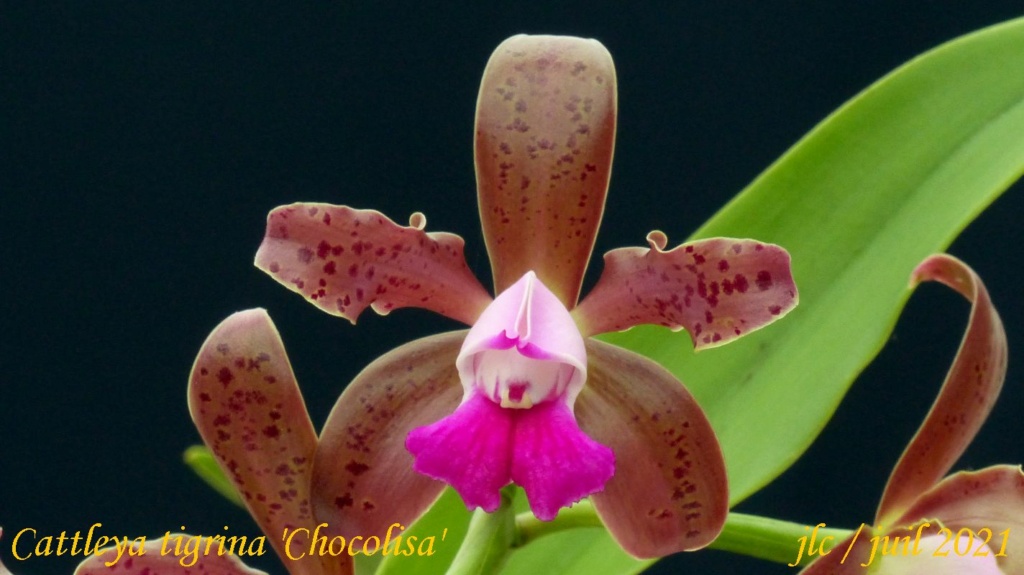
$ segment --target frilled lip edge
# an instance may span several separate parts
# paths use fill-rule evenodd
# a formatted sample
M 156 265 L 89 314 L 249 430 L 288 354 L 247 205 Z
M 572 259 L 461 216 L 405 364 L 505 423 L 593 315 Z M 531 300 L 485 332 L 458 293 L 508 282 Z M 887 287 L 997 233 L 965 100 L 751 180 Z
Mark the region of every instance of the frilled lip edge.
M 460 494 L 468 508 L 479 507 L 488 512 L 496 511 L 501 501 L 500 489 L 511 482 L 523 487 L 534 515 L 545 522 L 554 519 L 558 511 L 603 488 L 615 469 L 612 450 L 592 440 L 580 430 L 570 409 L 562 400 L 547 401 L 527 409 L 504 408 L 477 392 L 451 415 L 431 425 L 413 429 L 408 436 L 406 446 L 415 458 L 414 470 L 449 484 Z

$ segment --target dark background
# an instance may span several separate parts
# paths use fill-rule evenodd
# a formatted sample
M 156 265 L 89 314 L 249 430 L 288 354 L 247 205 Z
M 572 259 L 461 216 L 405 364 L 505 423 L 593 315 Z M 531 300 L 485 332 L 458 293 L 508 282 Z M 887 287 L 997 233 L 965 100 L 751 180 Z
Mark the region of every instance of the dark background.
M 619 136 L 609 204 L 597 251 L 641 243 L 647 231 L 658 227 L 680 241 L 834 108 L 898 64 L 948 39 L 1023 13 L 1019 2 L 678 2 L 671 9 L 619 2 L 575 2 L 548 9 L 504 1 L 437 6 L 336 0 L 332 2 L 26 2 L 0 10 L 0 191 L 0 262 L 0 524 L 7 530 L 0 556 L 17 573 L 69 573 L 79 558 L 12 559 L 9 539 L 24 526 L 54 535 L 102 522 L 104 534 L 155 535 L 182 527 L 193 533 L 257 534 L 251 519 L 204 486 L 181 463 L 181 450 L 198 441 L 184 402 L 187 373 L 200 344 L 216 323 L 236 309 L 268 307 L 283 336 L 315 423 L 319 427 L 344 384 L 373 358 L 396 345 L 453 325 L 426 312 L 403 310 L 383 319 L 368 313 L 357 327 L 321 313 L 251 266 L 268 210 L 280 204 L 312 199 L 379 209 L 400 222 L 417 209 L 429 215 L 428 229 L 458 232 L 467 239 L 467 257 L 482 279 L 489 274 L 477 223 L 471 146 L 474 104 L 483 65 L 498 42 L 515 33 L 560 33 L 600 38 L 616 59 L 620 98 Z M 888 473 L 923 416 L 951 360 L 966 321 L 968 305 L 943 287 L 923 286 L 912 299 L 887 348 L 856 384 L 825 433 L 798 464 L 739 510 L 848 526 L 870 520 Z M 1020 184 L 977 220 L 951 249 L 983 274 L 1007 324 L 1013 357 L 1004 397 L 960 468 L 1024 461 L 1019 419 L 1021 331 Z M 713 551 L 677 556 L 656 567 L 656 572 L 790 573 L 791 569 Z M 282 567 L 267 559 L 258 565 L 282 573 Z

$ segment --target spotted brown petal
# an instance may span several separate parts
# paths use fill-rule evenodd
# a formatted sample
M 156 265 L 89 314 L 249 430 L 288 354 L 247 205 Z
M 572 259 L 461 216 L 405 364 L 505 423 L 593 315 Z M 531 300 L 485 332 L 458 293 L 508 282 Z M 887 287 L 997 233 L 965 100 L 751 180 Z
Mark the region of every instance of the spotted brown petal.
M 901 457 L 889 479 L 878 509 L 876 523 L 887 523 L 946 474 L 974 437 L 993 406 L 1005 378 L 1007 363 L 1007 340 L 1001 321 L 980 278 L 964 263 L 948 255 L 934 255 L 922 262 L 914 271 L 911 282 L 915 285 L 922 281 L 939 281 L 956 290 L 972 302 L 972 311 L 960 348 L 936 400 L 921 426 Z
M 332 533 L 383 536 L 391 524 L 397 522 L 406 527 L 427 509 L 441 493 L 445 484 L 414 472 L 412 455 L 405 448 L 406 435 L 414 428 L 435 422 L 452 413 L 464 395 L 454 363 L 467 331 L 458 331 L 422 338 L 393 350 L 371 363 L 347 387 L 335 405 L 322 432 L 314 464 L 312 489 L 315 513 L 319 521 L 328 523 Z
M 999 465 L 972 472 L 960 472 L 944 479 L 918 498 L 897 520 L 898 525 L 931 519 L 939 521 L 955 535 L 961 528 L 970 528 L 975 534 L 975 543 L 988 537 L 987 545 L 998 554 L 1005 539 L 1004 557 L 997 557 L 1001 569 L 1007 573 L 1024 573 L 1024 544 L 1021 535 L 1024 531 L 1024 474 L 1019 466 Z
M 464 242 L 459 236 L 441 232 L 425 233 L 426 218 L 420 212 L 410 216 L 410 226 L 400 226 L 379 212 L 318 203 L 298 203 L 277 208 L 269 213 L 265 237 L 256 256 L 256 266 L 327 313 L 348 319 L 353 323 L 367 306 L 383 316 L 396 308 L 415 307 L 430 310 L 470 325 L 492 299 L 469 269 L 464 256 Z
M 122 546 L 120 558 L 116 547 L 108 547 L 82 561 L 75 570 L 74 575 L 266 575 L 265 572 L 246 566 L 236 554 L 228 553 L 221 555 L 217 554 L 217 543 L 212 544 L 211 553 L 201 553 L 205 546 L 205 540 L 193 541 L 195 536 L 178 533 L 169 533 L 164 536 L 148 539 L 141 549 L 137 546 L 131 547 L 138 556 L 130 556 L 130 549 Z M 199 553 L 194 556 L 186 550 L 198 544 Z M 179 541 L 181 553 L 175 556 L 174 550 Z M 167 539 L 166 554 L 161 551 Z M 127 540 L 128 545 L 134 544 L 132 540 Z M 247 540 L 247 545 L 252 544 L 251 540 Z M 257 547 L 253 547 L 254 554 Z M 0 568 L 0 575 L 4 572 Z
M 495 293 L 500 293 L 532 269 L 569 309 L 575 305 L 603 212 L 613 153 L 616 117 L 616 81 L 612 57 L 598 41 L 567 37 L 518 35 L 504 41 L 491 56 L 484 73 L 477 106 L 475 156 L 480 214 L 495 281 Z
M 604 258 L 604 269 L 598 282 L 573 313 L 585 335 L 624 330 L 639 324 L 655 324 L 688 331 L 697 350 L 721 345 L 775 321 L 790 311 L 798 302 L 797 289 L 792 276 L 789 254 L 779 246 L 743 239 L 715 238 L 686 243 L 666 252 L 667 237 L 656 230 L 648 235 L 649 248 L 622 248 L 609 251 Z
M 305 528 L 311 532 L 316 527 L 310 503 L 309 484 L 317 438 L 278 332 L 264 309 L 253 309 L 233 314 L 215 328 L 201 348 L 192 370 L 188 392 L 189 409 L 201 436 L 241 495 L 246 506 L 280 556 L 286 557 L 283 539 L 286 530 Z M 288 560 L 284 563 L 292 575 L 327 575 L 353 572 L 349 558 L 307 558 L 294 561 Z M 309 547 L 308 539 L 301 534 L 292 539 L 292 548 Z
M 612 448 L 616 459 L 615 474 L 602 491 L 591 496 L 595 509 L 613 536 L 626 551 L 640 558 L 657 557 L 680 551 L 698 549 L 710 543 L 723 528 L 728 509 L 728 491 L 723 457 L 716 437 L 705 415 L 693 397 L 671 373 L 652 361 L 627 350 L 590 339 L 587 344 L 589 370 L 587 386 L 577 399 L 576 414 L 581 428 L 596 441 Z

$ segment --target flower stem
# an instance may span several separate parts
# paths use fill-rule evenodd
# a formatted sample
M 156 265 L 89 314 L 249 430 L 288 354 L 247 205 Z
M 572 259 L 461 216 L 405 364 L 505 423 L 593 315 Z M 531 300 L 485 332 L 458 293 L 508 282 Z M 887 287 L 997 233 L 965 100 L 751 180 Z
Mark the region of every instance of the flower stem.
M 500 572 L 510 553 L 516 532 L 514 511 L 512 510 L 513 486 L 508 486 L 501 491 L 501 503 L 498 509 L 491 514 L 478 509 L 474 512 L 469 525 L 468 532 L 457 554 L 448 570 L 446 575 L 480 575 Z
M 801 547 L 801 538 L 810 536 L 813 529 L 818 546 L 828 537 L 833 537 L 824 545 L 833 546 L 852 535 L 850 530 L 811 526 L 760 516 L 731 512 L 722 532 L 708 548 L 726 551 L 784 564 L 794 563 Z M 554 521 L 546 522 L 538 520 L 530 513 L 519 514 L 515 519 L 516 532 L 513 547 L 521 547 L 543 536 L 574 528 L 603 527 L 590 502 L 584 501 L 560 513 Z
M 597 515 L 589 501 L 584 500 L 567 509 L 563 509 L 554 520 L 546 522 L 539 520 L 530 512 L 520 513 L 515 518 L 515 536 L 513 547 L 522 547 L 536 539 L 549 534 L 569 529 L 593 527 L 602 528 L 603 524 Z
M 801 549 L 801 537 L 807 537 L 809 542 L 812 531 L 819 546 L 824 543 L 827 548 L 833 546 L 852 535 L 852 530 L 811 526 L 765 517 L 732 512 L 729 516 L 722 532 L 709 548 L 732 552 L 787 565 L 795 562 Z M 805 566 L 808 553 L 801 553 L 803 559 L 800 564 Z M 825 537 L 833 537 L 825 544 Z

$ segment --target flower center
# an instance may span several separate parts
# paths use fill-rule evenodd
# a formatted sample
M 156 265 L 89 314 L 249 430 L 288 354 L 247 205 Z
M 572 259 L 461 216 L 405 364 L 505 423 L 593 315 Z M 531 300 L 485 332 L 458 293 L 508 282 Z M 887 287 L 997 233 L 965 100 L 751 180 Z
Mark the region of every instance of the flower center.
M 566 308 L 531 271 L 500 295 L 485 309 L 468 334 L 456 362 L 465 393 L 464 402 L 478 393 L 505 408 L 526 409 L 538 404 L 557 399 L 564 401 L 571 409 L 586 380 L 586 354 L 583 338 Z
M 572 366 L 558 361 L 533 359 L 525 356 L 515 347 L 502 350 L 486 350 L 474 355 L 474 385 L 485 395 L 506 408 L 524 409 L 563 395 L 576 369 Z

